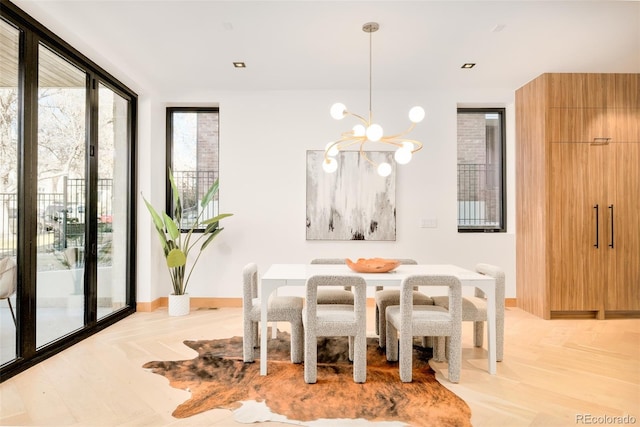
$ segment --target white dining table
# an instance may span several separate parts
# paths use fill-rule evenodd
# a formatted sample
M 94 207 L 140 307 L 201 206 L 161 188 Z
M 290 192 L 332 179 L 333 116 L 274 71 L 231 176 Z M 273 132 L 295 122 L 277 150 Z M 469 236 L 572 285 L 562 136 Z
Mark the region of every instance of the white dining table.
M 268 335 L 267 312 L 269 297 L 277 288 L 287 286 L 305 286 L 307 279 L 314 275 L 357 275 L 365 279 L 367 286 L 400 286 L 403 279 L 410 275 L 451 275 L 457 277 L 461 282 L 462 286 L 472 286 L 477 287 L 485 293 L 487 300 L 487 319 L 488 371 L 491 375 L 496 373 L 496 316 L 495 281 L 493 277 L 481 274 L 458 266 L 445 264 L 439 265 L 433 264 L 401 265 L 391 272 L 383 273 L 358 273 L 352 270 L 345 264 L 272 264 L 261 278 L 261 330 L 260 353 L 260 375 L 267 375 L 267 355 Z

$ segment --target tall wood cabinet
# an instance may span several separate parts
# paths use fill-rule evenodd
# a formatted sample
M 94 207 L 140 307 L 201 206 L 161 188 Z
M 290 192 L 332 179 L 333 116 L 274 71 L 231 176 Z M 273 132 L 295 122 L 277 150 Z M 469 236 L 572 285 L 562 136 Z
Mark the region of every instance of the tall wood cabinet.
M 626 316 L 640 316 L 640 74 L 563 74 L 543 74 L 516 91 L 516 207 L 517 211 L 516 250 L 517 301 L 520 308 L 546 319 L 567 316 L 604 318 Z

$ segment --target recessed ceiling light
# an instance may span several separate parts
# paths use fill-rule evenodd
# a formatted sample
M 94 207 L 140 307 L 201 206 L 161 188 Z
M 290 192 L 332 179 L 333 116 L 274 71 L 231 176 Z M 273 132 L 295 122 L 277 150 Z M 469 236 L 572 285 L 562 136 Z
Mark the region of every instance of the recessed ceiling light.
M 476 64 L 474 63 L 465 63 L 460 67 L 463 69 L 469 69 L 473 68 Z
M 246 64 L 243 62 L 233 62 L 233 66 L 236 68 L 246 68 Z

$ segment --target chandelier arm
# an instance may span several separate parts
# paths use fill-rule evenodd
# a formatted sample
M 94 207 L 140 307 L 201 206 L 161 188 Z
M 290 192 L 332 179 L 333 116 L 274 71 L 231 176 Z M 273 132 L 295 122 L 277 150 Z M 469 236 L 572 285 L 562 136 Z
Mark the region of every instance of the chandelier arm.
M 366 140 L 361 142 L 359 151 L 361 156 L 373 166 L 377 168 L 378 164 L 371 160 L 367 155 L 365 150 L 364 149 L 364 145 L 366 142 Z
M 405 140 L 412 143 L 418 148 L 416 148 L 410 152 L 413 153 L 414 153 L 422 149 L 423 148 L 423 144 L 421 142 L 414 140 Z
M 397 134 L 384 137 L 386 139 L 394 139 L 399 138 L 409 133 L 415 128 L 416 124 L 417 123 L 411 123 L 411 124 L 408 129 L 402 132 Z
M 410 139 L 403 139 L 403 143 L 405 141 L 414 144 L 415 148 L 410 152 L 413 153 L 414 153 L 422 149 L 423 148 L 423 144 L 420 142 L 416 140 Z
M 398 147 L 402 147 L 402 142 L 400 141 L 396 141 L 395 138 L 396 140 L 395 136 L 392 136 L 388 137 L 382 137 L 378 142 L 391 145 Z
M 369 123 L 365 118 L 355 113 L 353 113 L 349 111 L 345 111 L 345 115 L 349 115 L 358 118 L 361 122 L 362 120 L 363 124 L 368 125 Z
M 360 138 L 354 139 L 352 140 L 343 146 L 342 148 L 347 148 L 357 143 L 364 144 L 365 141 L 366 143 L 366 138 L 358 137 Z
M 324 151 L 324 160 L 328 162 L 330 156 L 328 156 L 329 151 L 334 147 L 337 146 L 339 150 L 347 148 L 359 142 L 363 145 L 365 141 L 366 143 L 366 138 L 362 137 L 355 137 L 348 135 L 343 134 L 343 138 L 339 140 L 332 142 Z M 340 144 L 344 143 L 344 145 Z

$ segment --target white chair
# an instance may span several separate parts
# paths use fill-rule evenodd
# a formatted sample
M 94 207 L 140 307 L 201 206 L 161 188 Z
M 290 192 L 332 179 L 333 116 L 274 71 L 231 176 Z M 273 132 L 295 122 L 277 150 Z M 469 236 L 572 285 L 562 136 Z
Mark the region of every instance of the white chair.
M 400 290 L 396 288 L 394 289 L 385 289 L 381 286 L 377 286 L 375 296 L 376 307 L 375 322 L 376 332 L 378 335 L 379 347 L 385 347 L 386 343 L 386 314 L 385 316 L 386 307 L 400 304 Z M 414 292 L 413 305 L 434 305 L 433 300 L 428 296 L 414 288 Z M 397 259 L 401 264 L 408 265 L 416 265 L 418 261 L 411 259 Z
M 318 304 L 354 304 L 354 295 L 348 286 L 342 289 L 319 289 L 317 298 Z M 311 264 L 346 264 L 345 258 L 319 258 L 311 260 Z
M 496 283 L 495 293 L 496 319 L 496 361 L 503 361 L 504 345 L 504 326 L 505 304 L 505 275 L 503 270 L 496 266 L 488 264 L 480 263 L 476 265 L 476 271 L 482 274 L 490 276 L 494 278 Z M 485 294 L 479 289 L 475 287 L 475 297 L 462 297 L 462 321 L 474 321 L 474 347 L 482 347 L 484 334 L 484 324 L 487 320 L 487 303 Z M 434 304 L 448 309 L 448 298 L 439 296 L 433 296 Z
M 353 360 L 353 380 L 357 383 L 364 383 L 366 379 L 366 354 L 367 350 L 366 335 L 366 283 L 363 278 L 356 276 L 338 276 L 318 275 L 309 277 L 306 283 L 306 305 L 303 311 L 303 320 L 305 340 L 304 349 L 304 379 L 306 383 L 317 383 L 317 336 L 349 336 L 349 360 Z M 354 304 L 317 304 L 318 286 L 348 286 L 354 288 Z
M 433 276 L 413 275 L 405 278 L 402 283 L 400 305 L 386 307 L 386 324 L 387 328 L 386 345 L 386 355 L 388 361 L 397 361 L 399 351 L 399 362 L 400 378 L 402 382 L 412 382 L 413 336 L 449 337 L 448 377 L 450 382 L 455 383 L 459 382 L 461 366 L 461 283 L 455 276 Z M 448 286 L 449 309 L 433 305 L 413 305 L 414 286 Z
M 17 267 L 15 261 L 11 258 L 7 257 L 0 260 L 0 300 L 5 299 L 7 300 L 14 323 L 17 326 L 15 314 L 13 310 L 10 298 L 16 291 L 17 285 Z
M 243 269 L 243 362 L 254 362 L 254 349 L 258 344 L 258 327 L 261 317 L 261 301 L 258 297 L 258 269 L 256 263 L 249 263 Z M 272 296 L 268 305 L 267 320 L 275 322 L 291 322 L 291 362 L 300 364 L 303 360 L 303 343 L 304 337 L 302 319 L 302 312 L 304 301 L 303 297 L 285 296 Z

